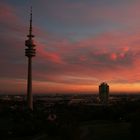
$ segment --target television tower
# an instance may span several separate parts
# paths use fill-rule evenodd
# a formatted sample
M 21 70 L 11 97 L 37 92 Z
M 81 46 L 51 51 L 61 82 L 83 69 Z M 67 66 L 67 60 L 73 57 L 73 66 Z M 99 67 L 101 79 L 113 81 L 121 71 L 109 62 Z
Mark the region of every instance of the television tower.
M 29 109 L 32 110 L 33 110 L 33 104 L 32 89 L 32 57 L 34 57 L 36 53 L 35 45 L 33 41 L 34 34 L 33 36 L 32 31 L 32 8 L 31 6 L 30 17 L 30 21 L 29 34 L 27 35 L 28 39 L 25 41 L 25 45 L 27 48 L 25 50 L 25 56 L 29 57 L 28 58 L 28 70 L 27 85 L 27 104 Z

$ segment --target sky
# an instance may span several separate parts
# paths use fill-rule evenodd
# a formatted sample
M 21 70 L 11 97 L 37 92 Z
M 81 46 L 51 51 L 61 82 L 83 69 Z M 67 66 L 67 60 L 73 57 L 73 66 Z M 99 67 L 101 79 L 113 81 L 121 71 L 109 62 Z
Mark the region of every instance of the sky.
M 36 45 L 36 57 L 33 58 L 33 93 L 98 93 L 98 87 L 101 82 L 107 82 L 110 86 L 110 92 L 140 92 L 140 0 L 68 0 L 21 0 L 23 1 L 15 0 L 1 0 L 0 5 L 0 93 L 6 93 L 10 94 L 17 93 L 21 94 L 26 93 L 27 65 L 27 59 L 25 56 L 25 41 L 27 37 L 29 25 L 30 5 L 33 7 L 33 33 L 35 36 L 34 41 Z

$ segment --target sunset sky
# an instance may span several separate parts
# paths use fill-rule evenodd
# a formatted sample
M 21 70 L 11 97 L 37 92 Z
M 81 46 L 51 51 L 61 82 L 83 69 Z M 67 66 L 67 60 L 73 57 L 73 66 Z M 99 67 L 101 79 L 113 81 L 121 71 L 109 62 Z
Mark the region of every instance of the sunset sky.
M 140 92 L 140 0 L 1 0 L 0 5 L 0 83 L 0 93 L 26 93 L 27 63 L 27 59 L 25 56 L 25 40 L 27 39 L 26 35 L 28 34 L 30 6 L 33 6 L 33 31 L 37 51 L 36 55 L 33 59 L 33 92 L 38 93 L 98 93 L 98 85 L 102 82 L 106 81 L 110 86 L 110 92 Z

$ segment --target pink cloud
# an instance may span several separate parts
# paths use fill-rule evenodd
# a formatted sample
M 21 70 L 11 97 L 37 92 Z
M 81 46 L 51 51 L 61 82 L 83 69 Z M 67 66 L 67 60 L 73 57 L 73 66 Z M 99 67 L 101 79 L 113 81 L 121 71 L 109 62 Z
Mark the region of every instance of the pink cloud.
M 15 11 L 10 5 L 2 3 L 0 3 L 0 18 L 1 22 L 5 22 L 3 23 L 11 21 L 12 22 L 16 20 L 17 20 L 17 16 L 13 13 L 15 13 Z
M 36 47 L 37 51 L 38 54 L 37 55 L 42 58 L 46 60 L 46 61 L 50 61 L 54 63 L 61 63 L 59 64 L 63 63 L 63 61 L 60 55 L 58 54 L 60 53 L 54 52 L 50 52 L 44 49 L 47 48 L 44 44 L 38 42 L 38 44 L 36 41 L 37 49 Z
M 72 89 L 72 84 L 80 88 L 80 85 L 92 86 L 101 81 L 108 81 L 114 83 L 132 83 L 139 82 L 140 73 L 140 46 L 140 42 L 139 31 L 135 31 L 131 34 L 127 32 L 123 31 L 115 31 L 103 33 L 88 38 L 73 42 L 70 41 L 66 38 L 62 38 L 56 35 L 49 33 L 47 33 L 40 28 L 34 27 L 35 34 L 36 36 L 35 40 L 37 40 L 36 45 L 37 52 L 35 60 L 33 64 L 34 68 L 34 80 L 40 82 L 36 82 L 37 87 L 41 89 L 43 86 L 44 90 L 46 85 L 42 83 L 53 83 L 54 86 L 51 85 L 51 88 L 57 87 L 61 91 L 64 85 L 70 85 L 67 89 Z M 21 22 L 19 17 L 17 17 L 16 11 L 11 6 L 5 5 L 0 5 L 0 23 L 2 20 L 2 27 L 5 27 L 5 35 L 9 30 L 8 37 L 3 35 L 0 39 L 2 46 L 0 49 L 1 53 L 2 51 L 0 63 L 3 67 L 1 69 L 1 77 L 18 78 L 24 78 L 23 82 L 20 86 L 25 83 L 26 73 L 26 59 L 24 55 L 24 50 L 25 48 L 24 43 L 23 33 L 25 32 L 23 23 Z M 107 7 L 104 7 L 99 15 L 93 14 L 92 16 L 97 16 L 101 15 L 110 19 L 111 20 L 115 20 L 113 15 L 118 14 L 121 12 L 116 13 L 116 8 L 114 14 L 110 12 L 114 9 L 108 9 L 107 13 L 105 11 Z M 81 9 L 82 5 L 76 5 L 73 7 L 73 5 L 69 5 L 69 9 L 74 8 L 75 9 L 77 8 Z M 89 6 L 89 11 L 93 13 L 98 9 L 93 9 Z M 62 9 L 59 13 L 53 13 L 58 15 L 64 10 L 66 10 L 67 6 Z M 70 13 L 68 17 L 61 17 L 64 18 L 72 18 Z M 18 34 L 23 35 L 20 39 Z M 43 84 L 42 87 L 38 85 L 39 83 Z M 16 86 L 16 81 L 12 85 Z M 5 11 L 6 16 L 7 17 L 3 16 Z M 85 18 L 80 17 L 82 21 Z M 14 90 L 11 85 L 10 89 Z M 116 16 L 117 21 L 119 17 Z M 92 20 L 90 18 L 88 22 Z M 132 11 L 130 9 L 129 13 Z M 13 80 L 10 80 L 9 82 L 9 83 Z M 57 85 L 61 84 L 61 86 Z M 122 11 L 123 9 L 119 10 Z M 79 14 L 75 15 L 78 16 Z
M 110 56 L 110 59 L 114 61 L 117 59 L 117 55 L 114 53 L 113 52 Z

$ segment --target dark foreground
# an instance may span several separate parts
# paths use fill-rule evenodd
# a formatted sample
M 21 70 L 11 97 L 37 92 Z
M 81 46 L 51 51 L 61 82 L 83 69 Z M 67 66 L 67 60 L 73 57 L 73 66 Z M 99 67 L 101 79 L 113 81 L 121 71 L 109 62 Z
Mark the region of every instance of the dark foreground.
M 140 139 L 140 100 L 129 101 L 125 100 L 113 103 L 106 106 L 101 105 L 97 104 L 68 104 L 67 100 L 53 103 L 45 103 L 48 101 L 36 100 L 34 103 L 34 111 L 30 111 L 25 107 L 26 105 L 25 101 L 13 100 L 6 100 L 0 99 L 0 140 L 60 140 L 99 140 L 103 139 L 112 140 L 131 140 Z

